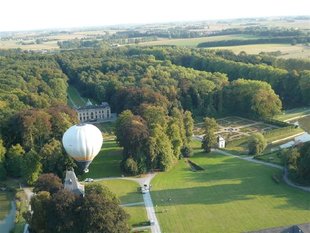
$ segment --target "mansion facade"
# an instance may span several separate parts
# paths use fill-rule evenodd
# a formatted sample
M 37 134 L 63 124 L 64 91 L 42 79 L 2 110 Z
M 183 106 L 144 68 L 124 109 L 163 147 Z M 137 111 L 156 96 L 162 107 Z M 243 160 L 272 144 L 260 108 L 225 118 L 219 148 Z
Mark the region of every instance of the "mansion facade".
M 85 106 L 76 109 L 78 114 L 78 119 L 79 119 L 81 123 L 86 122 L 96 122 L 96 121 L 100 122 L 109 121 L 113 121 L 115 117 L 115 114 L 111 114 L 111 110 L 109 104 L 106 102 L 104 102 L 100 105 L 93 105 L 90 100 L 88 100 Z

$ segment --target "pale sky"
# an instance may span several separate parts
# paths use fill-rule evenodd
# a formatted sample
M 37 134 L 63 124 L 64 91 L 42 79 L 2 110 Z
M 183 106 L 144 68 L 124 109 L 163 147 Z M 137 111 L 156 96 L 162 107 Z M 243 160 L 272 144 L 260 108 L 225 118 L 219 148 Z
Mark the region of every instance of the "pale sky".
M 121 24 L 141 24 L 161 22 L 188 21 L 253 17 L 276 16 L 303 15 L 310 15 L 310 0 L 178 0 L 106 0 L 5 0 L 0 0 L 0 31 L 23 30 L 35 29 L 56 28 L 80 27 L 87 26 L 99 26 Z

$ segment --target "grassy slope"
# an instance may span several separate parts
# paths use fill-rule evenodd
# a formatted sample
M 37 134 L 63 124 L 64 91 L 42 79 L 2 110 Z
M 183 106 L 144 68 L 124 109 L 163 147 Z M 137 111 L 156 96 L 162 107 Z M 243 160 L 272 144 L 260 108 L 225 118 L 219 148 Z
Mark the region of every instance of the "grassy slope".
M 143 199 L 142 194 L 137 191 L 137 189 L 139 186 L 136 182 L 128 180 L 107 180 L 105 181 L 100 181 L 100 184 L 102 184 L 108 187 L 109 187 L 110 190 L 116 194 L 118 198 L 120 198 L 122 204 L 132 203 L 139 202 L 143 202 Z
M 310 207 L 310 200 L 307 193 L 291 188 L 285 184 L 276 184 L 271 178 L 273 174 L 282 172 L 275 169 L 216 154 L 208 155 L 197 149 L 193 160 L 201 166 L 205 168 L 205 171 L 199 172 L 192 172 L 184 162 L 179 160 L 179 164 L 169 172 L 159 174 L 152 182 L 153 188 L 152 195 L 155 205 L 158 205 L 157 210 L 161 227 L 164 232 L 241 232 L 292 224 L 310 222 L 310 217 L 309 213 Z
M 310 133 L 310 116 L 306 117 L 303 118 L 298 120 L 301 126 L 306 132 Z
M 80 107 L 85 105 L 87 101 L 88 100 L 83 99 L 78 92 L 73 86 L 69 86 L 68 89 L 68 94 L 71 98 L 75 105 L 79 106 Z
M 89 168 L 89 173 L 84 174 L 81 179 L 85 179 L 87 177 L 93 178 L 114 177 L 118 176 L 117 177 L 121 176 L 120 163 L 120 162 L 122 158 L 122 151 L 120 147 L 118 147 L 118 146 L 114 140 L 109 140 L 111 141 L 105 141 L 103 142 L 103 146 L 100 152 L 95 158 L 91 164 Z
M 278 115 L 274 118 L 281 121 L 284 121 L 292 118 L 299 117 L 305 115 L 310 114 L 310 108 L 309 108 L 303 107 L 305 108 L 297 108 L 288 110 L 283 113 L 285 114 Z

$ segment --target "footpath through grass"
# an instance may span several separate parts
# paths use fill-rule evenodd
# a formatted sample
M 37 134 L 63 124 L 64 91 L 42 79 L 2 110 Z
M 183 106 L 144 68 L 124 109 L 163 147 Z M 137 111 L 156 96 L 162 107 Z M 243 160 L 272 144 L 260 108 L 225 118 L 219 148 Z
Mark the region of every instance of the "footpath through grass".
M 290 225 L 294 224 L 310 222 L 310 201 L 308 193 L 291 188 L 282 182 L 278 184 L 271 178 L 274 174 L 281 176 L 280 170 L 222 155 L 214 153 L 207 154 L 196 148 L 194 157 L 191 159 L 206 170 L 194 173 L 182 159 L 175 168 L 168 172 L 158 174 L 152 182 L 153 190 L 151 194 L 155 205 L 161 228 L 165 232 L 244 232 L 273 227 Z

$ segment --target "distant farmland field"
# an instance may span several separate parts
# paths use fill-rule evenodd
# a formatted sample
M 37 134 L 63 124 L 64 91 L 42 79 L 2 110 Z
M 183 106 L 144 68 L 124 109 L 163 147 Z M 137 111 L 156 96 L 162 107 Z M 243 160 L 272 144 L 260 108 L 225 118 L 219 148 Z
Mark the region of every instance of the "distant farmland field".
M 236 53 L 241 53 L 239 52 L 244 51 L 249 54 L 257 54 L 261 52 L 274 52 L 279 51 L 283 54 L 279 56 L 285 58 L 310 58 L 310 46 L 297 45 L 283 44 L 254 44 L 256 45 L 251 45 L 231 46 L 219 47 L 207 48 L 210 49 L 226 49 L 231 50 Z
M 218 36 L 202 37 L 198 38 L 178 39 L 160 39 L 156 41 L 155 41 L 140 43 L 140 45 L 174 45 L 178 46 L 195 47 L 200 43 L 204 42 L 213 41 L 232 40 L 252 39 L 256 39 L 257 37 L 249 35 L 243 35 L 239 34 L 241 35 L 230 35 Z
M 57 41 L 53 41 L 45 42 L 41 44 L 30 44 L 22 45 L 21 43 L 20 45 L 18 40 L 6 40 L 4 41 L 0 40 L 0 49 L 12 49 L 19 48 L 25 50 L 52 50 L 59 49 L 59 46 L 57 45 Z

